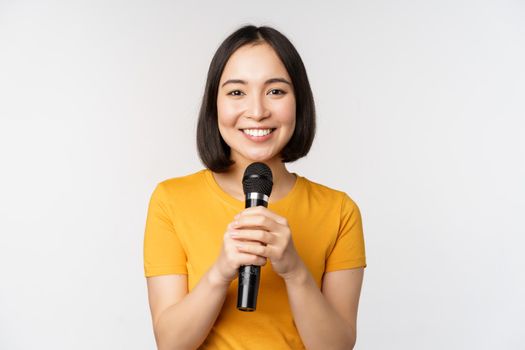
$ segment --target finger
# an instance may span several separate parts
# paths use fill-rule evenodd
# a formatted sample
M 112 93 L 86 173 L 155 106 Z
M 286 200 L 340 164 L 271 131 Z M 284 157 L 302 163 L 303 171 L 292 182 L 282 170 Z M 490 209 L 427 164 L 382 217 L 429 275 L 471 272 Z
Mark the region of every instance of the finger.
M 274 235 L 270 232 L 264 230 L 242 229 L 243 230 L 238 229 L 236 230 L 234 229 L 230 231 L 230 237 L 236 240 L 243 241 L 251 241 L 264 244 L 265 245 L 273 243 L 275 239 Z
M 267 261 L 266 257 L 261 256 L 242 252 L 238 249 L 237 258 L 236 260 L 239 267 L 243 265 L 252 265 L 263 266 L 265 265 Z
M 262 215 L 267 217 L 273 220 L 282 225 L 286 225 L 287 223 L 287 219 L 273 212 L 269 209 L 265 207 L 261 206 L 255 206 L 257 207 L 253 207 L 247 208 L 240 213 L 235 216 L 235 220 L 242 216 L 257 215 Z
M 254 215 L 242 215 L 237 219 L 233 222 L 231 227 L 234 229 L 242 229 L 246 228 L 259 229 L 270 231 L 277 230 L 281 225 L 274 220 L 266 216 L 262 215 L 258 215 L 252 214 Z
M 272 250 L 273 252 L 272 246 L 256 245 L 247 244 L 243 243 L 239 243 L 236 245 L 239 252 L 251 254 L 267 258 L 272 259 Z
M 223 250 L 226 258 L 233 267 L 237 268 L 241 265 L 257 265 L 261 266 L 266 264 L 266 258 L 257 255 L 241 252 L 236 245 L 240 242 L 230 237 L 230 233 L 227 232 L 224 236 L 224 243 Z M 244 244 L 261 245 L 261 242 L 242 242 Z

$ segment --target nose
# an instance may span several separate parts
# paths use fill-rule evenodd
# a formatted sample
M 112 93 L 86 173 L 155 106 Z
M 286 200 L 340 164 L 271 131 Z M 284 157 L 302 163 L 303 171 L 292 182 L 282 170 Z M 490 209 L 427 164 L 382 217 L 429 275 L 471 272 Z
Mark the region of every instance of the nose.
M 246 111 L 245 117 L 253 120 L 258 121 L 268 118 L 270 116 L 270 112 L 265 103 L 264 98 L 256 95 L 252 95 L 248 101 L 248 105 Z

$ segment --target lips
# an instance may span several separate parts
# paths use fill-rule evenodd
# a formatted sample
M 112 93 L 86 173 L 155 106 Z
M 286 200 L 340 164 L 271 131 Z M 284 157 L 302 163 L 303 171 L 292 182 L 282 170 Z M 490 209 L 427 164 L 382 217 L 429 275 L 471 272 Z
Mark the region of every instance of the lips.
M 273 132 L 277 129 L 275 128 L 244 128 L 239 130 L 248 139 L 254 142 L 261 143 L 261 142 L 265 142 L 271 138 L 273 137 Z
M 263 137 L 268 135 L 274 131 L 276 129 L 274 128 L 253 128 L 248 128 L 246 129 L 241 129 L 244 133 L 250 136 L 255 137 Z

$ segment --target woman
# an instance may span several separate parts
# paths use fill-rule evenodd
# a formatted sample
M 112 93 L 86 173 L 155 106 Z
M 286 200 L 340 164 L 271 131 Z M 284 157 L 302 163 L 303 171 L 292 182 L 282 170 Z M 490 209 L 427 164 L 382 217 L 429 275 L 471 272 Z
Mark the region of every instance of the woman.
M 144 243 L 144 262 L 155 337 L 159 349 L 352 349 L 355 343 L 357 310 L 366 259 L 360 214 L 357 206 L 346 194 L 312 182 L 287 170 L 285 164 L 305 156 L 309 151 L 315 133 L 315 111 L 311 90 L 302 60 L 289 40 L 273 28 L 246 26 L 231 34 L 218 49 L 211 62 L 198 123 L 197 139 L 199 154 L 207 169 L 187 176 L 165 180 L 157 185 L 150 200 Z M 268 208 L 260 207 L 245 209 L 241 179 L 246 167 L 253 162 L 264 162 L 272 169 L 274 183 Z M 262 265 L 256 312 L 242 312 L 236 309 L 238 268 L 242 265 Z

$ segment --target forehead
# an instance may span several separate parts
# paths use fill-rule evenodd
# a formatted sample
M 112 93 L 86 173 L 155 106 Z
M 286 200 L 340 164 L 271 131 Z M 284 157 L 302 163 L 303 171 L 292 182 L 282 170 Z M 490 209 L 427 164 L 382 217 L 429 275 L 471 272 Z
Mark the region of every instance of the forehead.
M 265 80 L 269 78 L 280 77 L 290 79 L 290 78 L 284 65 L 273 48 L 268 43 L 261 43 L 257 44 L 251 44 L 245 45 L 236 50 L 230 57 L 226 64 L 221 77 L 221 81 L 233 78 L 247 80 Z

